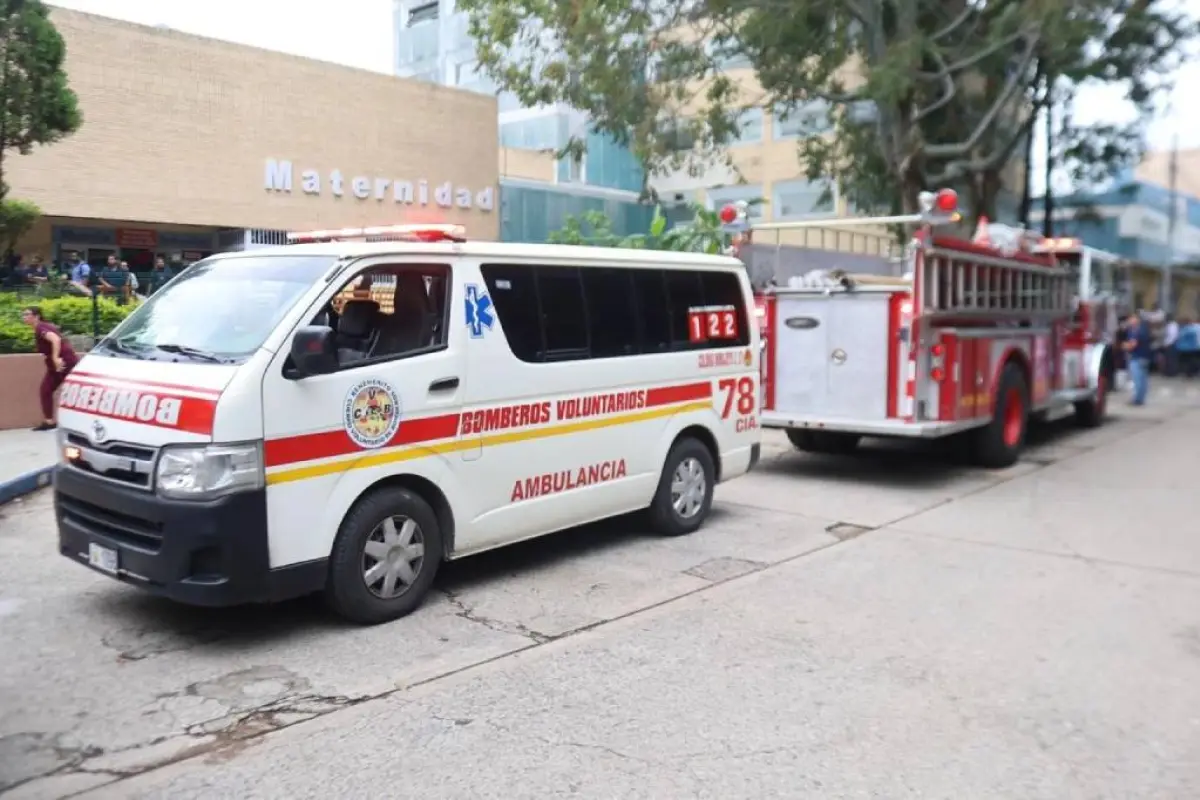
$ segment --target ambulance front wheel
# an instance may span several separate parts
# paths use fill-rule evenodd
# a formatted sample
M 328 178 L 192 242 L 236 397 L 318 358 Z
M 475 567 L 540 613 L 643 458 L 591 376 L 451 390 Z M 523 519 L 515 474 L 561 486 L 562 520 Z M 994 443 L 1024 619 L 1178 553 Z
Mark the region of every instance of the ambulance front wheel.
M 378 624 L 403 617 L 418 608 L 433 582 L 442 559 L 443 549 L 442 536 L 435 513 L 425 500 L 410 490 L 398 487 L 388 487 L 372 491 L 357 502 L 344 519 L 332 549 L 326 593 L 327 602 L 338 615 L 360 624 Z
M 685 437 L 676 442 L 668 453 L 657 490 L 649 509 L 650 522 L 658 533 L 668 536 L 678 536 L 691 533 L 698 529 L 708 515 L 713 499 L 716 472 L 713 456 L 708 447 L 695 438 Z
M 823 431 L 789 429 L 785 432 L 789 440 L 796 448 L 806 452 L 825 454 L 848 454 L 854 451 L 860 442 L 861 436 L 857 434 Z

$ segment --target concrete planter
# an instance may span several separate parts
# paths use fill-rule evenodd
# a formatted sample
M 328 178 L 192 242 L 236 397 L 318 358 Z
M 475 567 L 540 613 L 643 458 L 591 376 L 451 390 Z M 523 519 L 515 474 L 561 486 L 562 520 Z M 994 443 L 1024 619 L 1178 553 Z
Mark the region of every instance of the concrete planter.
M 39 354 L 10 354 L 0 356 L 0 430 L 32 427 L 42 419 L 38 399 L 38 390 L 45 371 L 43 356 Z

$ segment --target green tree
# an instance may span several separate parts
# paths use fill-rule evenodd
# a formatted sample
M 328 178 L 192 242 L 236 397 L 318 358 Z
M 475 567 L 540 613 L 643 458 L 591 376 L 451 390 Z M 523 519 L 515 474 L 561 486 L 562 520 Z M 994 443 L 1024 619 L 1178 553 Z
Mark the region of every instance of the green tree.
M 607 215 L 599 211 L 589 211 L 577 216 L 568 216 L 562 229 L 550 233 L 549 242 L 559 244 L 629 248 L 718 254 L 726 247 L 727 239 L 717 213 L 695 204 L 690 207 L 693 217 L 690 223 L 667 228 L 667 219 L 657 206 L 648 234 L 633 234 L 622 237 L 614 233 Z
M 636 0 L 464 0 L 481 62 L 496 82 L 528 104 L 563 102 L 590 114 L 594 127 L 631 146 L 651 170 L 696 168 L 723 157 L 745 109 L 759 105 L 786 114 L 824 110 L 834 135 L 803 138 L 798 155 L 812 178 L 833 174 L 855 206 L 913 212 L 920 190 L 942 184 L 966 188 L 977 210 L 991 211 L 1004 167 L 1019 154 L 1054 75 L 1081 80 L 1128 81 L 1131 98 L 1153 90 L 1151 80 L 1139 85 L 1137 76 L 1156 72 L 1191 32 L 1181 15 L 1166 11 L 1166 0 L 1075 0 L 1069 3 L 1021 0 L 681 0 L 673 4 Z M 757 85 L 748 87 L 720 69 L 731 56 L 749 60 Z M 1171 23 L 1165 36 L 1155 38 L 1165 20 Z M 1135 64 L 1155 64 L 1156 70 L 1130 69 Z
M 41 215 L 41 209 L 32 202 L 13 198 L 0 201 L 0 253 L 11 254 L 18 240 L 31 230 Z
M 76 96 L 69 86 L 64 67 L 66 49 L 62 38 L 49 18 L 48 8 L 41 0 L 0 0 L 0 201 L 7 196 L 8 186 L 4 179 L 4 158 L 11 150 L 23 155 L 29 153 L 35 146 L 53 143 L 76 131 L 83 121 Z

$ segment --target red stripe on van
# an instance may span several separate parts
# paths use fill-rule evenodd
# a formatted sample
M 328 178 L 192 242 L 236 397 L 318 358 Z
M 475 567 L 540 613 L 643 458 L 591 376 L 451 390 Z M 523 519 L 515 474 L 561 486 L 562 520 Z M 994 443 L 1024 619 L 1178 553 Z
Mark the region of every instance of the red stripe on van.
M 264 454 L 265 466 L 269 468 L 289 464 L 357 453 L 368 454 L 373 451 L 364 448 L 352 441 L 344 428 L 329 431 L 270 440 L 265 443 Z M 420 444 L 442 439 L 455 438 L 458 433 L 460 415 L 457 413 L 430 417 L 403 419 L 394 435 L 381 449 L 405 445 Z
M 266 441 L 264 451 L 265 467 L 270 468 L 297 463 L 358 453 L 367 454 L 371 452 L 354 443 L 342 427 L 332 430 Z M 439 440 L 456 438 L 459 433 L 460 413 L 402 420 L 396 434 L 380 450 L 398 446 L 420 444 Z M 646 391 L 646 408 L 710 399 L 712 395 L 712 382 L 706 381 L 673 386 L 651 388 Z M 560 420 L 551 420 L 551 426 Z

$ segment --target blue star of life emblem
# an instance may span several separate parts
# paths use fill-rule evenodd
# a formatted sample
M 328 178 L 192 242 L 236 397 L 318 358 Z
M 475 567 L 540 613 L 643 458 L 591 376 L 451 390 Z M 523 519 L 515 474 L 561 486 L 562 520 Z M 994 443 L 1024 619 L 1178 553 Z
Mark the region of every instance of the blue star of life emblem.
M 484 329 L 492 330 L 495 320 L 492 302 L 486 291 L 482 291 L 478 285 L 470 284 L 466 286 L 465 309 L 466 322 L 472 338 L 481 338 L 484 334 Z

